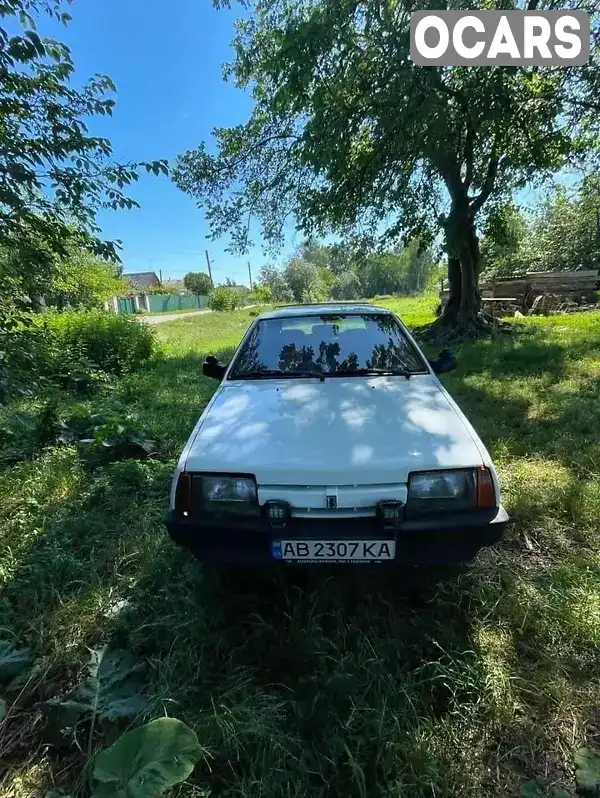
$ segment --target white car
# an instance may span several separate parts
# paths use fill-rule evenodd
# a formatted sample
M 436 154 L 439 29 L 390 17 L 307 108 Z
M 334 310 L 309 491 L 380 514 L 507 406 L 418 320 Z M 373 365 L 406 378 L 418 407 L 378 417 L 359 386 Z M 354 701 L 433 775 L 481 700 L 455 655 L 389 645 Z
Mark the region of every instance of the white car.
M 263 313 L 250 326 L 228 366 L 208 356 L 202 372 L 221 382 L 188 440 L 174 475 L 166 524 L 172 539 L 204 560 L 232 563 L 323 563 L 425 565 L 470 561 L 480 549 L 501 539 L 509 518 L 501 504 L 498 478 L 488 452 L 476 432 L 435 375 L 455 367 L 453 356 L 445 351 L 435 362 L 427 360 L 401 321 L 388 309 L 359 303 L 291 306 Z

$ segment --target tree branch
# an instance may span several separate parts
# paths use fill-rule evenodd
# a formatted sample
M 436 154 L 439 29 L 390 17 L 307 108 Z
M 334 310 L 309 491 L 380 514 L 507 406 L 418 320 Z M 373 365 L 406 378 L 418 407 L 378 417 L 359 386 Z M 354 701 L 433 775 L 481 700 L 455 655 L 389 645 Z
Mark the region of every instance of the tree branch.
M 464 185 L 466 191 L 468 191 L 472 182 L 473 177 L 474 159 L 474 147 L 475 131 L 470 117 L 467 121 L 467 128 L 464 153 L 464 158 L 466 166 L 466 169 Z
M 478 196 L 472 199 L 471 204 L 471 208 L 474 216 L 478 212 L 489 197 L 493 190 L 497 174 L 500 161 L 500 157 L 496 154 L 494 145 L 489 161 L 485 179 L 480 192 Z

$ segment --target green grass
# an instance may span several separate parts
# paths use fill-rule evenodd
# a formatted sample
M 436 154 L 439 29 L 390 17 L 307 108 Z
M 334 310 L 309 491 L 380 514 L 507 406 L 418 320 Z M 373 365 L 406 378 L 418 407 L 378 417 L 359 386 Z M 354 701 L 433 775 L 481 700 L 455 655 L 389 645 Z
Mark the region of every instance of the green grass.
M 162 444 L 164 456 L 157 461 L 116 463 L 90 473 L 72 448 L 42 448 L 34 458 L 0 472 L 0 637 L 34 648 L 41 668 L 0 729 L 0 795 L 18 798 L 51 791 L 72 793 L 81 784 L 88 728 L 66 749 L 47 747 L 37 703 L 64 691 L 75 681 L 90 648 L 104 643 L 129 648 L 149 664 L 148 718 L 168 713 L 189 723 L 209 752 L 178 796 L 276 796 L 362 797 L 517 796 L 524 781 L 538 777 L 550 796 L 555 786 L 574 794 L 573 753 L 583 743 L 600 745 L 600 393 L 600 313 L 528 319 L 514 336 L 465 345 L 458 350 L 459 369 L 443 379 L 488 446 L 501 476 L 505 502 L 514 521 L 504 543 L 482 554 L 472 568 L 453 571 L 424 607 L 412 605 L 392 575 L 356 570 L 306 573 L 303 579 L 267 570 L 232 573 L 200 566 L 169 543 L 162 525 L 171 474 L 182 446 L 216 384 L 200 374 L 203 355 L 229 352 L 251 321 L 250 310 L 171 321 L 156 328 L 162 352 L 151 364 L 120 380 L 112 396 L 87 402 L 120 401 L 144 420 Z M 382 300 L 412 325 L 430 320 L 435 300 Z M 102 748 L 108 738 L 102 728 L 94 733 L 94 748 Z

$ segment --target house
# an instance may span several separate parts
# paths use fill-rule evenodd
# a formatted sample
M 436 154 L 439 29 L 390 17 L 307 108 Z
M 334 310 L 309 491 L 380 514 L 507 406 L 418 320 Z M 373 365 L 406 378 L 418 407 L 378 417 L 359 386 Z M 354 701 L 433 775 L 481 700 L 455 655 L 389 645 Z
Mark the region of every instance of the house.
M 249 290 L 247 286 L 239 284 L 226 284 L 225 287 L 229 288 L 238 293 L 245 294 L 243 293 L 248 293 Z
M 143 288 L 149 288 L 152 286 L 160 283 L 158 276 L 153 272 L 143 272 L 139 273 L 124 273 L 123 276 L 136 287 Z
M 172 278 L 168 278 L 163 281 L 163 285 L 166 289 L 171 290 L 175 290 L 183 294 L 186 291 L 183 279 Z

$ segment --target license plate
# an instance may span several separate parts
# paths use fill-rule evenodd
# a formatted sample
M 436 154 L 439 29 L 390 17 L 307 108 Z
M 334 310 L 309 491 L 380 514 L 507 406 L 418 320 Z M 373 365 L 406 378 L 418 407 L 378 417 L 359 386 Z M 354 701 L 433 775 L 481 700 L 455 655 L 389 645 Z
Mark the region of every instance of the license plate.
M 272 553 L 274 558 L 281 561 L 298 562 L 343 562 L 347 561 L 364 562 L 391 560 L 395 558 L 395 541 L 388 540 L 348 541 L 320 541 L 278 540 L 272 542 Z

